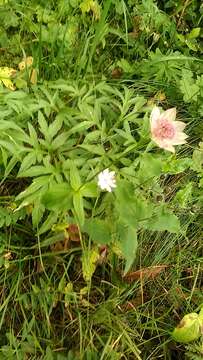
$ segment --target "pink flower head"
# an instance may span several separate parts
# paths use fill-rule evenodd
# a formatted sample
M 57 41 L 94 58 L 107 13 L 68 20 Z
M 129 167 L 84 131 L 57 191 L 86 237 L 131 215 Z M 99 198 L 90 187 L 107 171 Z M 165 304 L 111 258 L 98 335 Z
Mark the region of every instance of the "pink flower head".
M 172 152 L 175 153 L 174 145 L 178 145 L 186 143 L 187 135 L 183 131 L 186 125 L 186 124 L 180 121 L 175 121 L 176 115 L 176 108 L 172 108 L 167 110 L 162 113 L 160 112 L 159 108 L 155 106 L 152 111 L 150 118 L 151 130 L 151 138 L 159 147 Z

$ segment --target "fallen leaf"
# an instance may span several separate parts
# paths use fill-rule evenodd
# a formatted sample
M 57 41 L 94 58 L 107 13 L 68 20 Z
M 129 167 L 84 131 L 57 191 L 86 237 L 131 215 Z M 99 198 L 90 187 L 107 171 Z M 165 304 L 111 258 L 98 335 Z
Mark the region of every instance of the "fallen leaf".
M 56 252 L 65 251 L 69 249 L 69 240 L 70 239 L 66 238 L 62 241 L 59 241 L 55 243 L 50 246 L 52 252 Z
M 158 275 L 164 270 L 170 266 L 168 265 L 162 264 L 164 265 L 158 265 L 145 268 L 143 268 L 134 272 L 127 273 L 124 277 L 122 278 L 128 282 L 130 282 L 141 279 L 153 279 Z
M 70 240 L 74 242 L 80 242 L 80 235 L 78 226 L 75 224 L 70 224 L 66 230 L 66 231 L 68 234 Z
M 113 79 L 117 79 L 121 78 L 122 74 L 122 69 L 118 67 L 117 67 L 113 69 L 111 73 L 111 75 Z

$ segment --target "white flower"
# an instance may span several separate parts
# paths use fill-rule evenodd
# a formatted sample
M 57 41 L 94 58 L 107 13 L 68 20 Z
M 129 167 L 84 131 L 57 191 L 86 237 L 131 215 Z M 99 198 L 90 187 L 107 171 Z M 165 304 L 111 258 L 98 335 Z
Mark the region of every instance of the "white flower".
M 105 191 L 111 192 L 113 188 L 117 187 L 116 186 L 115 171 L 109 171 L 109 169 L 105 169 L 105 170 L 101 172 L 98 176 L 98 186 L 103 190 L 107 190 Z

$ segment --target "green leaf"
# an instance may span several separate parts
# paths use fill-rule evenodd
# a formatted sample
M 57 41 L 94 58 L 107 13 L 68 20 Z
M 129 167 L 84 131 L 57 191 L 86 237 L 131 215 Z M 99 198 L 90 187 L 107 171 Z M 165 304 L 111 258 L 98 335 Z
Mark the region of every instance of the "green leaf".
M 134 227 L 125 225 L 120 223 L 118 226 L 119 242 L 122 253 L 126 260 L 126 266 L 125 264 L 124 274 L 126 274 L 130 269 L 135 259 L 138 245 L 137 236 L 137 229 Z
M 98 187 L 96 183 L 94 182 L 89 182 L 82 186 L 80 190 L 83 197 L 97 197 L 98 195 Z
M 40 235 L 44 233 L 45 232 L 46 232 L 51 229 L 52 225 L 57 222 L 58 216 L 58 214 L 54 212 L 51 212 L 45 221 L 40 228 L 38 232 L 38 235 Z
M 150 180 L 154 177 L 160 176 L 162 172 L 163 162 L 163 161 L 154 154 L 149 154 L 145 153 L 147 154 L 143 154 L 140 159 L 140 169 L 138 173 L 138 174 L 140 181 L 141 182 L 145 182 L 149 179 Z
M 185 315 L 177 327 L 173 330 L 172 334 L 172 338 L 176 341 L 182 343 L 189 343 L 189 342 L 197 340 L 201 335 L 200 320 L 198 314 L 194 313 L 190 313 L 190 314 Z
M 28 169 L 18 174 L 19 177 L 31 177 L 43 175 L 47 174 L 51 174 L 52 172 L 53 171 L 49 168 L 46 168 L 46 167 L 39 165 L 35 165 L 37 166 L 32 166 Z
M 176 215 L 175 215 L 162 207 L 161 208 L 159 212 L 157 208 L 157 213 L 152 218 L 145 222 L 143 222 L 143 227 L 149 230 L 156 231 L 168 231 L 172 233 L 179 233 L 180 229 L 180 224 L 179 220 Z
M 116 199 L 115 204 L 116 211 L 117 211 L 121 220 L 130 226 L 134 227 L 137 226 L 138 222 L 146 219 L 152 216 L 152 205 L 146 199 L 142 198 L 140 194 L 135 192 L 133 186 L 128 182 L 123 180 L 121 181 L 117 181 L 117 187 L 115 190 Z
M 187 34 L 187 39 L 197 39 L 195 38 L 199 37 L 201 28 L 199 27 L 195 28 L 194 27 L 188 35 Z
M 179 207 L 184 208 L 182 209 L 187 208 L 188 203 L 192 200 L 192 194 L 193 186 L 193 182 L 189 182 L 189 183 L 177 192 L 175 196 L 174 201 L 178 203 Z
M 42 188 L 48 188 L 49 183 L 51 179 L 50 180 L 50 176 L 41 176 L 33 180 L 32 184 L 29 186 L 16 197 L 16 200 L 20 200 L 38 191 Z
M 198 85 L 195 84 L 192 71 L 184 69 L 182 69 L 182 78 L 180 81 L 180 89 L 183 95 L 183 98 L 185 102 L 192 102 L 197 101 L 197 95 L 199 91 L 199 89 Z
M 191 167 L 191 169 L 199 173 L 203 172 L 202 171 L 203 163 L 203 142 L 200 142 L 199 144 L 199 148 L 194 150 L 192 158 Z
M 94 249 L 89 250 L 83 251 L 82 258 L 82 271 L 84 279 L 86 282 L 90 282 L 93 274 L 96 268 L 96 263 L 99 259 L 100 256 L 99 255 L 98 250 Z
M 194 51 L 198 51 L 198 45 L 196 40 L 195 39 L 189 40 L 191 39 L 186 39 L 185 42 L 189 49 L 193 50 Z
M 70 209 L 72 206 L 72 195 L 73 197 L 72 189 L 66 183 L 62 183 L 60 184 L 56 184 L 52 185 L 50 189 L 46 191 L 42 198 L 42 203 L 45 207 L 46 209 L 53 210 L 61 210 L 61 211 Z
M 56 150 L 64 145 L 67 141 L 69 137 L 68 133 L 66 132 L 64 132 L 60 134 L 51 142 L 52 149 L 55 150 Z
M 45 211 L 45 207 L 41 204 L 40 200 L 36 200 L 34 203 L 34 205 L 32 211 L 32 223 L 34 228 L 36 228 L 39 224 L 42 219 L 43 215 Z
M 40 126 L 40 130 L 44 136 L 46 138 L 48 134 L 48 125 L 44 117 L 44 116 L 40 110 L 38 113 L 38 122 Z
M 18 175 L 19 177 L 21 172 L 22 173 L 28 169 L 33 165 L 36 163 L 36 154 L 33 152 L 31 152 L 27 154 L 24 158 L 21 164 L 21 166 L 18 173 Z
M 177 174 L 183 172 L 189 168 L 193 164 L 193 160 L 190 158 L 175 159 L 172 157 L 170 157 L 170 158 L 163 162 L 163 172 L 166 174 Z
M 96 145 L 83 144 L 79 146 L 83 149 L 84 149 L 89 152 L 93 154 L 100 155 L 102 156 L 105 155 L 105 151 L 103 147 L 104 146 L 98 145 L 100 144 Z
M 111 242 L 111 227 L 107 221 L 98 219 L 88 219 L 90 220 L 86 220 L 84 225 L 83 227 L 83 231 L 88 233 L 90 239 L 97 243 L 102 244 L 107 244 Z
M 48 131 L 50 138 L 54 139 L 53 138 L 58 132 L 61 128 L 63 123 L 63 121 L 61 117 L 59 116 L 57 116 L 53 122 L 53 123 L 49 125 Z
M 72 188 L 76 191 L 78 190 L 81 185 L 81 181 L 79 172 L 74 162 L 72 161 L 70 161 L 70 183 Z
M 81 193 L 79 192 L 75 192 L 73 195 L 73 203 L 75 212 L 79 222 L 82 227 L 84 224 L 85 217 L 84 210 L 83 198 Z
M 96 124 L 92 121 L 88 121 L 86 120 L 74 126 L 68 131 L 69 135 L 72 134 L 77 133 L 75 132 L 82 133 L 85 131 L 83 130 L 88 130 L 90 128 L 94 125 Z

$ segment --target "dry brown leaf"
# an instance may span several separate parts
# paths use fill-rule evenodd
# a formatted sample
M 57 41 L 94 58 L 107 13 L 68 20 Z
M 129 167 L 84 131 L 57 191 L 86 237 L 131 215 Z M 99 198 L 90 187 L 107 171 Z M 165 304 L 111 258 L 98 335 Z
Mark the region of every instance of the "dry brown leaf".
M 127 274 L 122 278 L 128 282 L 130 282 L 141 279 L 153 279 L 158 275 L 164 270 L 170 266 L 168 265 L 165 264 L 161 265 L 157 265 L 145 268 L 143 268 L 134 272 L 127 273 Z
M 69 238 L 71 241 L 76 242 L 80 242 L 80 235 L 78 226 L 75 224 L 70 224 L 67 229 L 66 231 L 68 232 Z
M 117 67 L 113 69 L 111 73 L 111 75 L 113 79 L 117 79 L 121 78 L 122 74 L 122 69 L 118 67 Z
M 50 246 L 52 252 L 58 252 L 65 251 L 69 249 L 69 239 L 67 238 L 63 239 L 65 240 L 59 241 L 55 243 Z

